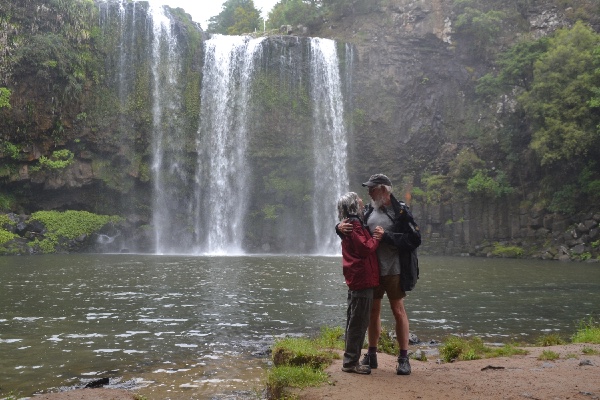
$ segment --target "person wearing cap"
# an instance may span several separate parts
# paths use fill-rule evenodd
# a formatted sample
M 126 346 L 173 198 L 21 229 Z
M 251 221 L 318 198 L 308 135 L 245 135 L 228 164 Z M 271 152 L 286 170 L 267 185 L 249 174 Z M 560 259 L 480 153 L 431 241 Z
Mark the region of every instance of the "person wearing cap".
M 364 222 L 371 230 L 380 225 L 384 230 L 381 240 L 376 252 L 380 268 L 380 284 L 375 290 L 368 331 L 368 350 L 361 363 L 374 369 L 378 366 L 376 349 L 381 332 L 381 325 L 380 314 L 383 295 L 387 294 L 390 305 L 395 321 L 395 329 L 400 350 L 396 372 L 400 375 L 410 375 L 411 371 L 408 355 L 409 333 L 409 322 L 404 305 L 405 290 L 410 290 L 418 277 L 418 269 L 415 277 L 404 274 L 405 282 L 401 281 L 401 266 L 410 260 L 411 252 L 419 246 L 421 240 L 418 226 L 405 203 L 397 200 L 392 193 L 392 183 L 386 175 L 380 174 L 374 174 L 362 186 L 368 188 L 369 195 L 372 199 L 371 204 L 366 205 L 364 213 Z M 354 227 L 346 221 L 342 221 L 336 227 L 336 232 L 342 237 L 352 233 Z
M 363 212 L 363 203 L 356 193 L 350 192 L 340 197 L 337 203 L 339 221 L 345 220 L 353 226 L 352 232 L 344 237 L 341 241 L 343 274 L 348 287 L 347 310 L 347 317 L 345 333 L 345 348 L 342 368 L 343 372 L 350 372 L 360 374 L 371 374 L 371 366 L 360 364 L 360 356 L 370 318 L 373 300 L 373 288 L 379 286 L 379 269 L 376 251 L 384 228 L 376 227 L 372 234 L 362 222 Z

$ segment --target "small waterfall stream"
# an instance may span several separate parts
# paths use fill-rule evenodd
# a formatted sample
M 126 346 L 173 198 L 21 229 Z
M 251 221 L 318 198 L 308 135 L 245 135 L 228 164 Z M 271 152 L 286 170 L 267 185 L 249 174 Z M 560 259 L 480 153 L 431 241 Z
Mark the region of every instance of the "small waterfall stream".
M 336 201 L 343 194 L 348 191 L 347 158 L 347 141 L 343 115 L 343 100 L 336 45 L 334 40 L 314 38 L 311 41 L 311 92 L 313 103 L 314 122 L 313 126 L 315 166 L 313 171 L 315 184 L 313 221 L 315 237 L 315 245 L 316 253 L 328 255 L 340 253 L 339 240 L 336 236 L 331 234 L 337 219 Z

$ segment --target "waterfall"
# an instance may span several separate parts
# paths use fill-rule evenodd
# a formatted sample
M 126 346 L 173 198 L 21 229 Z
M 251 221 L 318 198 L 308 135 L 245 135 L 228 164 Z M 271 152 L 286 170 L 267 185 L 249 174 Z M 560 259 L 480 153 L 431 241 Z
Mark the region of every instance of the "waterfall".
M 347 142 L 343 116 L 343 100 L 339 70 L 339 64 L 335 41 L 327 39 L 312 38 L 310 67 L 311 71 L 311 94 L 314 106 L 313 110 L 314 156 L 314 193 L 313 222 L 315 237 L 315 249 L 317 254 L 331 255 L 340 253 L 339 239 L 334 232 L 334 227 L 337 222 L 337 212 L 336 201 L 343 194 L 348 191 L 347 156 Z
M 152 32 L 153 36 L 151 54 L 152 92 L 152 171 L 154 187 L 152 224 L 154 232 L 155 250 L 156 254 L 188 253 L 193 243 L 193 235 L 184 227 L 191 211 L 189 198 L 187 198 L 185 188 L 189 186 L 190 177 L 185 168 L 184 132 L 178 124 L 176 112 L 182 108 L 181 93 L 179 89 L 181 76 L 181 64 L 176 40 L 172 31 L 171 22 L 163 7 L 155 2 L 150 2 L 150 12 L 152 16 Z
M 338 60 L 337 45 L 333 40 L 288 37 L 260 38 L 214 35 L 208 40 L 186 35 L 176 15 L 171 15 L 159 1 L 108 0 L 100 3 L 102 26 L 115 51 L 105 58 L 106 68 L 115 72 L 110 83 L 115 95 L 116 124 L 109 127 L 117 150 L 108 163 L 98 163 L 104 178 L 114 171 L 119 180 L 107 181 L 108 189 L 117 189 L 123 200 L 114 202 L 136 227 L 134 233 L 118 238 L 127 250 L 160 254 L 243 254 L 247 252 L 306 253 L 329 255 L 339 254 L 339 240 L 334 233 L 337 198 L 348 190 L 348 138 L 344 118 L 345 93 L 351 90 L 352 53 L 344 65 Z
M 215 35 L 205 43 L 205 58 L 201 98 L 201 123 L 197 144 L 199 157 L 196 178 L 196 203 L 199 207 L 200 212 L 196 213 L 196 232 L 203 232 L 204 238 L 202 252 L 210 254 L 241 254 L 244 234 L 244 220 L 247 214 L 249 191 L 248 185 L 249 173 L 246 152 L 248 144 L 248 134 L 251 82 L 256 63 L 260 56 L 262 38 L 252 39 L 248 37 Z

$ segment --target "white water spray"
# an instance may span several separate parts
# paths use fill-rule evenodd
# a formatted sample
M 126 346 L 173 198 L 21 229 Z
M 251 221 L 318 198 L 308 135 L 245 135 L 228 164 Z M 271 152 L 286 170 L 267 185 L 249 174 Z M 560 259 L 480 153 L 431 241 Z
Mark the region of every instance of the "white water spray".
M 336 45 L 334 40 L 314 38 L 311 41 L 311 93 L 314 105 L 313 113 L 314 151 L 315 162 L 314 173 L 315 195 L 314 193 L 313 221 L 315 236 L 315 249 L 317 254 L 332 255 L 340 253 L 339 239 L 335 234 L 334 227 L 337 221 L 337 214 L 336 201 L 343 194 L 348 191 L 347 158 L 347 140 L 343 117 L 343 100 Z
M 248 142 L 248 134 L 251 82 L 256 62 L 260 58 L 262 38 L 252 39 L 248 37 L 215 35 L 205 43 L 205 59 L 201 97 L 202 108 L 200 133 L 197 145 L 199 156 L 196 201 L 201 210 L 197 213 L 196 230 L 204 235 L 204 244 L 200 252 L 211 254 L 243 254 L 242 243 L 245 234 L 244 220 L 246 216 L 249 192 L 247 185 L 249 174 L 246 153 Z

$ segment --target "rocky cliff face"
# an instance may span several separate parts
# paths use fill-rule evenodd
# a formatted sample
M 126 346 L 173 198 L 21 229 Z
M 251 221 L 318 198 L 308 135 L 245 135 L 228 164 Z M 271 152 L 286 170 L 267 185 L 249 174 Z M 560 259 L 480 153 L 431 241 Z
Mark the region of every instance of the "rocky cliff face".
M 3 141 L 18 145 L 20 150 L 12 159 L 6 145 L 3 149 L 3 190 L 17 194 L 20 211 L 26 213 L 41 209 L 82 209 L 102 213 L 127 215 L 130 235 L 140 237 L 142 251 L 153 248 L 146 227 L 152 223 L 151 134 L 153 127 L 150 96 L 152 67 L 146 57 L 151 50 L 147 19 L 148 7 L 143 3 L 129 3 L 125 19 L 135 28 L 126 36 L 133 41 L 124 45 L 116 9 L 101 4 L 93 18 L 104 22 L 101 36 L 93 22 L 81 30 L 95 33 L 73 38 L 71 42 L 78 52 L 92 51 L 104 64 L 90 64 L 74 98 L 65 95 L 70 84 L 61 81 L 55 70 L 40 63 L 16 72 L 4 67 L 0 84 L 12 88 L 11 109 L 0 109 L 3 117 L 0 125 Z M 349 137 L 348 157 L 350 188 L 357 190 L 371 173 L 384 172 L 392 178 L 397 196 L 410 201 L 414 187 L 423 187 L 427 176 L 447 173 L 458 151 L 479 146 L 469 133 L 494 131 L 499 123 L 496 112 L 505 105 L 482 103 L 474 94 L 475 81 L 491 68 L 484 54 L 471 53 L 466 44 L 469 39 L 456 34 L 452 0 L 389 0 L 372 7 L 367 14 L 351 15 L 325 23 L 320 31 L 307 34 L 338 39 L 343 69 L 346 123 Z M 252 194 L 244 244 L 249 251 L 305 251 L 310 250 L 311 224 L 303 220 L 311 213 L 310 200 L 318 186 L 306 171 L 311 169 L 310 108 L 306 83 L 306 38 L 275 36 L 266 39 L 264 62 L 255 80 L 253 109 L 260 117 L 249 122 L 253 133 L 249 146 Z M 519 195 L 501 201 L 451 198 L 443 192 L 437 199 L 412 201 L 412 207 L 425 235 L 423 250 L 430 254 L 493 254 L 495 242 L 522 248 L 524 255 L 557 259 L 566 255 L 596 254 L 598 210 L 567 218 L 524 206 L 527 196 Z M 175 31 L 182 46 L 184 83 L 178 90 L 183 105 L 171 129 L 183 132 L 182 147 L 189 150 L 184 157 L 194 158 L 194 135 L 199 125 L 200 89 L 205 35 L 183 15 L 173 13 Z M 12 54 L 19 54 L 19 37 L 27 32 L 60 32 L 69 10 L 54 9 L 42 1 L 27 0 L 24 8 L 2 1 L 3 7 L 10 7 L 12 18 L 0 19 L 4 46 L 2 67 Z M 544 35 L 570 23 L 569 10 L 548 1 L 529 2 L 519 10 L 532 36 Z M 73 163 L 60 170 L 31 170 L 42 156 L 51 157 L 54 148 L 69 148 L 75 155 Z M 523 32 L 523 26 L 505 26 L 499 46 L 505 46 Z M 486 154 L 485 161 L 492 169 L 500 154 Z M 194 167 L 190 160 L 185 164 L 190 173 Z M 118 52 L 127 47 L 127 58 Z M 123 62 L 130 68 L 118 69 Z M 288 234 L 293 226 L 296 236 Z

